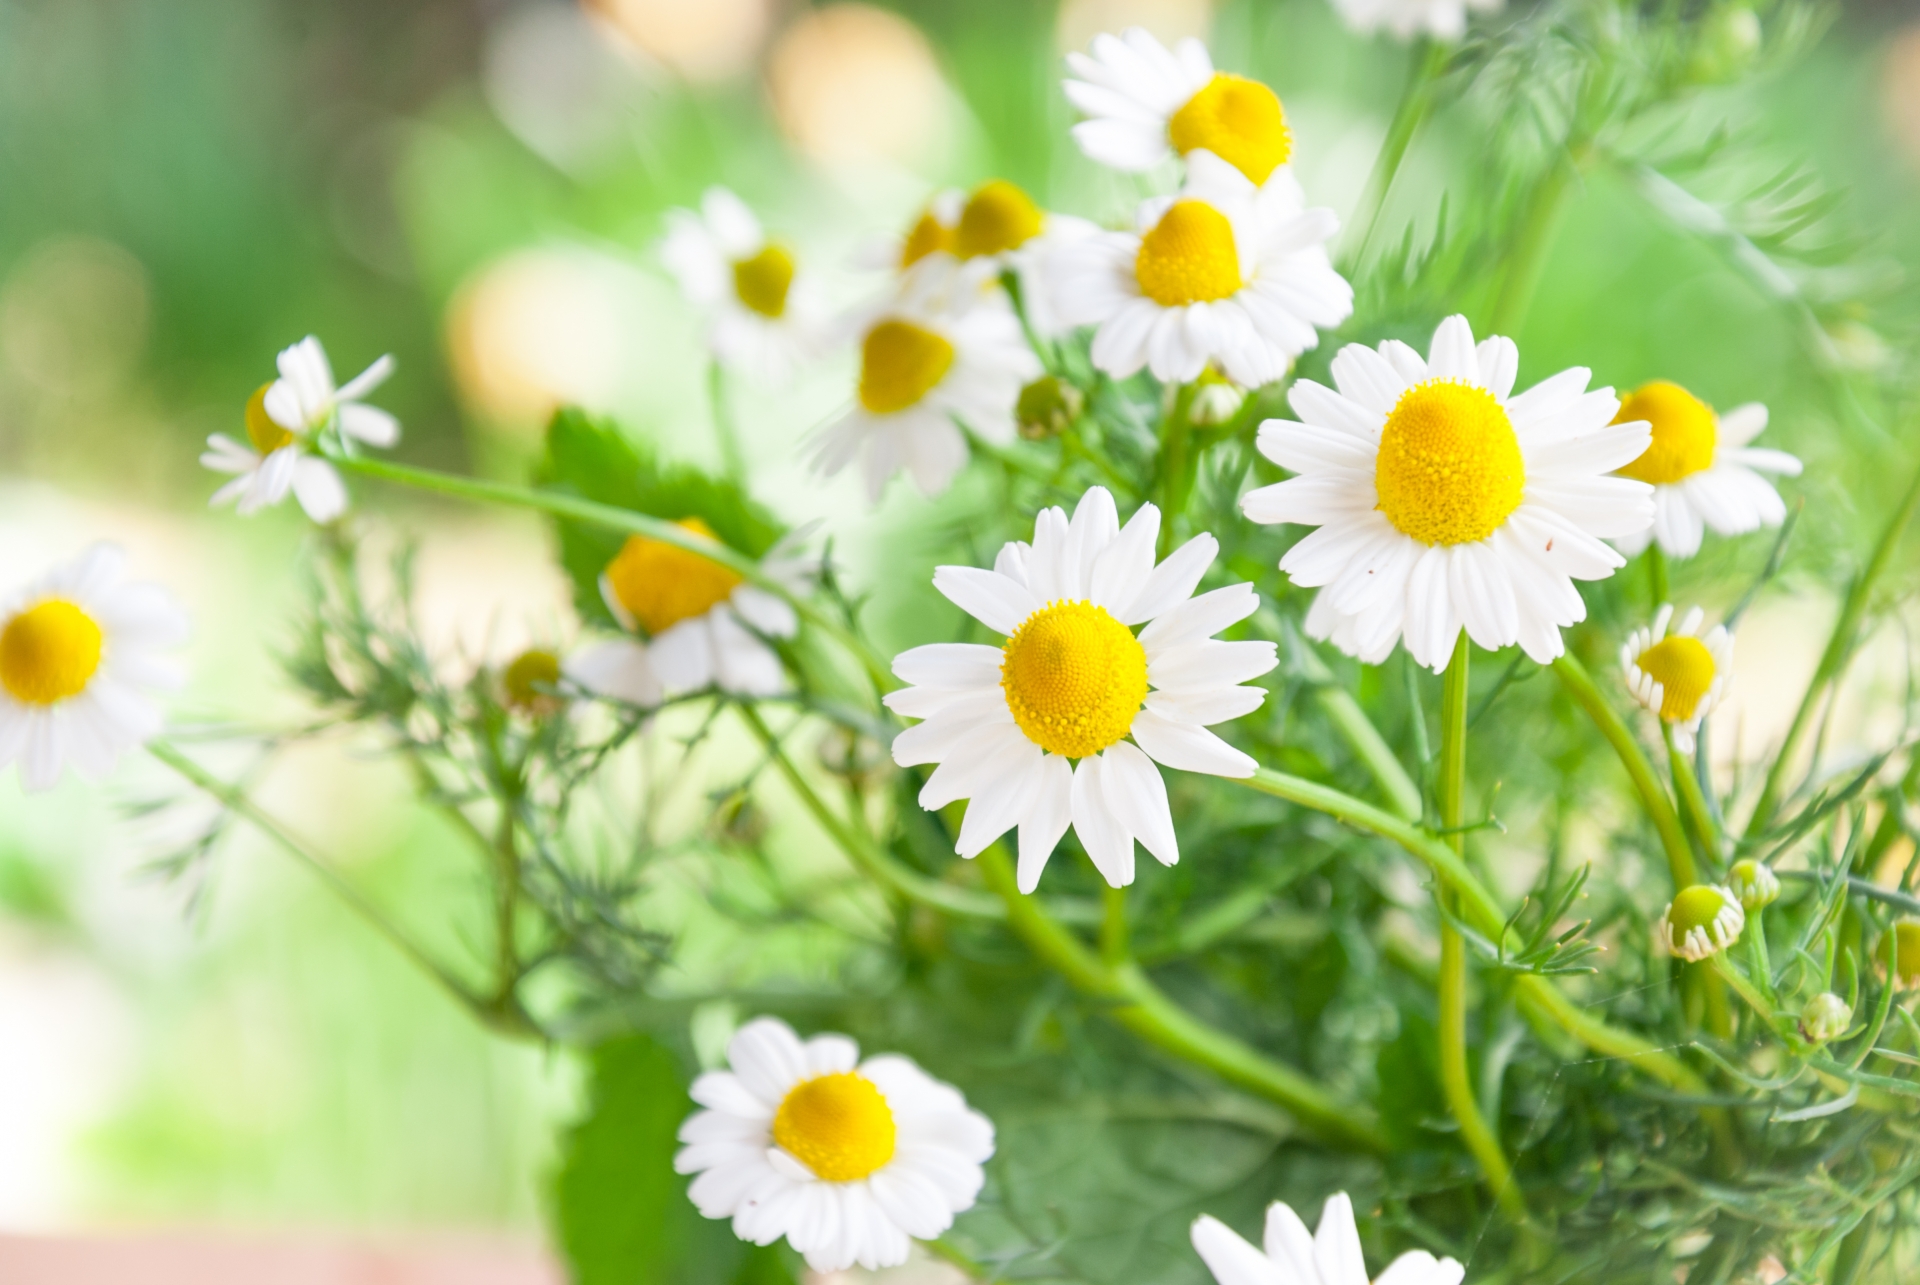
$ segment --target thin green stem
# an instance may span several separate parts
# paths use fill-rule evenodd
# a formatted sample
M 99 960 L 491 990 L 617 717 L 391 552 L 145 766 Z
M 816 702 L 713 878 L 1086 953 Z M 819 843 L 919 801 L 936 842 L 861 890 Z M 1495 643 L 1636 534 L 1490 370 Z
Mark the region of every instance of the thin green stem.
M 1161 490 L 1161 521 L 1158 556 L 1164 558 L 1173 550 L 1176 536 L 1176 516 L 1183 511 L 1190 478 L 1189 460 L 1192 436 L 1190 418 L 1191 405 L 1198 391 L 1197 382 L 1178 386 L 1172 404 L 1162 424 L 1159 478 Z
M 1723 952 L 1717 952 L 1709 958 L 1713 971 L 1752 1008 L 1766 1026 L 1776 1034 L 1781 1034 L 1773 1006 L 1764 994 L 1728 960 Z
M 1672 802 L 1639 742 L 1575 656 L 1568 652 L 1552 663 L 1563 684 L 1616 752 L 1660 838 L 1669 862 L 1671 876 L 1676 891 L 1698 882 L 1692 853 Z
M 1656 614 L 1670 602 L 1669 570 L 1664 551 L 1657 541 L 1649 545 L 1644 555 L 1648 572 L 1650 610 Z
M 1101 959 L 1110 966 L 1117 966 L 1127 961 L 1131 954 L 1127 908 L 1127 889 L 1109 887 L 1104 890 L 1104 913 L 1100 936 Z
M 744 488 L 748 474 L 746 461 L 726 385 L 727 374 L 717 358 L 710 363 L 708 387 L 712 418 L 721 453 L 723 469 L 729 480 Z
M 1568 197 L 1580 170 L 1574 153 L 1558 157 L 1538 183 L 1524 221 L 1520 227 L 1488 319 L 1487 334 L 1512 336 L 1523 320 L 1530 305 Z
M 1449 60 L 1449 46 L 1424 38 L 1412 50 L 1408 79 L 1368 179 L 1360 205 L 1348 227 L 1347 247 L 1341 256 L 1343 272 L 1351 277 L 1353 269 L 1363 264 L 1399 168 L 1413 140 L 1430 111 L 1436 96 L 1437 82 Z
M 1770 1005 L 1777 1005 L 1778 998 L 1773 985 L 1770 958 L 1766 936 L 1764 916 L 1764 907 L 1754 909 L 1747 921 L 1746 936 L 1748 960 L 1756 984 Z
M 1292 644 L 1294 666 L 1312 687 L 1315 696 L 1332 725 L 1366 766 L 1388 800 L 1391 810 L 1403 820 L 1417 823 L 1424 812 L 1422 791 L 1403 767 L 1390 746 L 1350 692 L 1338 684 L 1315 648 L 1289 628 L 1286 635 Z
M 1710 864 L 1717 868 L 1722 860 L 1720 838 L 1713 814 L 1688 756 L 1676 749 L 1671 725 L 1662 720 L 1661 728 L 1669 759 L 1670 771 L 1685 821 L 1699 841 L 1700 848 Z

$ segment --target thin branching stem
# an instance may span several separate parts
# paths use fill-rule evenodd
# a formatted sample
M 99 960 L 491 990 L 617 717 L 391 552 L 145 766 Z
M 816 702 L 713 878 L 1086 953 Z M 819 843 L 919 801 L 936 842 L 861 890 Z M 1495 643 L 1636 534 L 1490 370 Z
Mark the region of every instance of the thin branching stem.
M 1553 668 L 1571 694 L 1617 754 L 1660 838 L 1676 891 L 1698 881 L 1693 855 L 1672 802 L 1641 745 L 1577 658 L 1570 651 L 1553 662 Z

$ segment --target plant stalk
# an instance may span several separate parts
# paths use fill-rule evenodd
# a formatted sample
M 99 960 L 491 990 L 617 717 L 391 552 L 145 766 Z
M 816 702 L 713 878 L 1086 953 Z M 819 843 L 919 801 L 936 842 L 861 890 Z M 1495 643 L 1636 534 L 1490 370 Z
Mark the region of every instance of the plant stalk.
M 1450 51 L 1444 43 L 1424 38 L 1414 46 L 1407 81 L 1348 231 L 1347 245 L 1341 256 L 1343 273 L 1351 277 L 1354 269 L 1364 262 L 1398 170 L 1412 142 L 1433 106 L 1439 77 L 1447 67 Z
M 1672 879 L 1676 892 L 1699 881 L 1692 852 L 1671 800 L 1639 742 L 1575 656 L 1569 651 L 1552 663 L 1567 690 L 1584 709 L 1617 754 L 1658 833 L 1668 859 Z

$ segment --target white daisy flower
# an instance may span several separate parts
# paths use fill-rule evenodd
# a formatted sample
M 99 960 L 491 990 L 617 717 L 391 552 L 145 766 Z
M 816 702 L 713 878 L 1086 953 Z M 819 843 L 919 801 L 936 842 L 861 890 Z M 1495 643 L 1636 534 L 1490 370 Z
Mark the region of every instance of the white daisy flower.
M 1281 101 L 1266 84 L 1215 70 L 1205 45 L 1194 37 L 1183 40 L 1171 52 L 1146 30 L 1135 26 L 1117 37 L 1106 33 L 1093 38 L 1090 56 L 1071 52 L 1066 59 L 1076 78 L 1062 82 L 1067 98 L 1089 118 L 1072 127 L 1073 136 L 1083 152 L 1097 162 L 1125 171 L 1146 171 L 1177 153 L 1186 157 L 1203 150 L 1223 159 L 1256 185 L 1262 185 L 1291 158 L 1292 143 Z
M 1163 382 L 1191 382 L 1212 362 L 1238 384 L 1253 388 L 1282 378 L 1295 356 L 1318 345 L 1317 327 L 1335 327 L 1352 313 L 1353 288 L 1333 269 L 1325 243 L 1339 227 L 1332 210 L 1306 207 L 1299 186 L 1289 173 L 1277 173 L 1262 189 L 1209 151 L 1191 153 L 1186 182 L 1178 194 L 1141 203 L 1135 232 L 1101 232 L 1058 252 L 1053 272 L 1054 308 L 1068 324 L 1099 326 L 1090 351 L 1094 365 L 1121 379 L 1146 366 Z
M 700 1075 L 690 1093 L 701 1108 L 680 1127 L 676 1172 L 696 1175 L 688 1195 L 705 1218 L 731 1218 L 737 1237 L 764 1246 L 784 1236 L 816 1272 L 891 1267 L 907 1261 L 913 1239 L 934 1240 L 974 1203 L 983 1182 L 982 1164 L 994 1154 L 994 1126 L 950 1086 L 935 1080 L 902 1055 L 879 1055 L 861 1061 L 856 1043 L 844 1035 L 821 1035 L 802 1042 L 784 1022 L 760 1017 L 741 1028 L 728 1044 L 728 1069 Z
M 816 449 L 816 468 L 833 476 L 863 452 L 868 493 L 876 502 L 890 477 L 905 468 L 925 495 L 943 492 L 967 460 L 967 447 L 961 425 L 989 441 L 1009 442 L 1016 433 L 1014 411 L 1021 387 L 1041 373 L 1040 363 L 1026 343 L 1017 318 L 1002 291 L 952 291 L 942 274 L 909 273 L 901 293 L 870 315 L 861 327 L 861 358 L 856 403 L 843 418 L 820 432 Z
M 1745 914 L 1736 895 L 1723 885 L 1692 885 L 1679 892 L 1665 910 L 1655 928 L 1656 943 L 1669 954 L 1696 963 L 1735 944 L 1744 928 Z
M 1651 528 L 1613 541 L 1622 552 L 1633 557 L 1656 540 L 1667 555 L 1683 559 L 1697 553 L 1707 526 L 1725 537 L 1781 525 L 1787 509 L 1784 502 L 1762 471 L 1797 476 L 1803 467 L 1796 457 L 1781 451 L 1747 446 L 1768 426 L 1768 408 L 1756 402 L 1740 406 L 1721 416 L 1678 384 L 1658 380 L 1631 393 L 1623 402 L 1618 418 L 1647 421 L 1653 438 L 1644 454 L 1619 470 L 1621 475 L 1654 485 L 1655 519 Z
M 1204 728 L 1249 713 L 1263 703 L 1263 689 L 1238 685 L 1269 671 L 1278 661 L 1272 641 L 1217 641 L 1210 636 L 1256 611 L 1259 600 L 1245 582 L 1190 597 L 1219 550 L 1212 535 L 1198 534 L 1156 567 L 1153 555 L 1162 517 L 1154 505 L 1143 505 L 1122 530 L 1111 494 L 1095 486 L 1081 500 L 1071 521 L 1055 506 L 1037 515 L 1034 542 L 1005 544 L 993 568 L 937 567 L 935 588 L 1006 639 L 1005 645 L 932 644 L 896 656 L 893 672 L 910 686 L 884 698 L 895 713 L 925 720 L 896 737 L 891 752 L 900 766 L 939 763 L 918 797 L 929 811 L 969 798 L 955 851 L 971 859 L 1011 827 L 1019 827 L 1018 885 L 1030 893 L 1057 843 L 1071 824 L 1098 870 L 1116 888 L 1133 882 L 1135 838 L 1166 866 L 1178 861 L 1178 849 L 1164 781 L 1156 765 L 1232 777 L 1252 776 L 1256 762 Z
M 1494 12 L 1502 6 L 1502 0 L 1333 0 L 1334 6 L 1348 28 L 1358 34 L 1367 35 L 1385 30 L 1399 40 L 1407 41 L 1423 35 L 1444 41 L 1456 41 L 1465 34 L 1469 12 Z
M 765 386 L 780 386 L 819 350 L 825 318 L 817 283 L 799 268 L 789 247 L 767 237 L 754 214 L 731 190 L 715 186 L 705 192 L 699 213 L 678 208 L 667 213 L 668 230 L 660 257 L 691 302 L 711 316 L 708 344 L 722 365 Z
M 237 511 L 244 516 L 281 502 L 291 490 L 311 519 L 322 524 L 336 519 L 347 509 L 347 491 L 334 466 L 317 454 L 319 439 L 331 427 L 336 428 L 344 446 L 353 441 L 380 448 L 392 447 L 400 437 L 400 425 L 393 415 L 359 401 L 392 374 L 392 356 L 384 355 L 344 386 L 336 389 L 328 359 L 317 337 L 309 336 L 277 355 L 279 378 L 254 391 L 245 408 L 246 444 L 224 434 L 212 434 L 199 461 L 207 468 L 236 476 L 211 497 L 211 506 L 237 500 Z
M 1219 1285 L 1369 1285 L 1351 1201 L 1344 1192 L 1327 1199 L 1317 1231 L 1310 1236 L 1305 1225 L 1289 1206 L 1278 1201 L 1269 1207 L 1264 1230 L 1264 1252 L 1209 1215 L 1200 1217 L 1192 1226 L 1191 1236 L 1194 1247 Z M 1461 1285 L 1465 1267 L 1452 1258 L 1435 1259 L 1429 1252 L 1418 1250 L 1402 1254 L 1388 1266 L 1373 1285 Z
M 0 770 L 18 760 L 24 786 L 33 792 L 51 787 L 67 764 L 89 781 L 105 777 L 122 753 L 161 731 L 161 715 L 142 689 L 179 687 L 184 677 L 177 667 L 154 653 L 179 645 L 187 636 L 187 619 L 169 595 L 155 585 L 123 583 L 124 554 L 116 546 L 99 543 L 0 604 Z
M 1667 629 L 1675 610 L 1671 605 L 1662 605 L 1651 626 L 1637 629 L 1622 646 L 1620 657 L 1626 685 L 1637 702 L 1672 727 L 1675 747 L 1684 753 L 1692 753 L 1700 723 L 1723 698 L 1731 676 L 1733 637 L 1722 624 L 1701 635 L 1704 612 L 1695 606 L 1672 632 Z
M 592 694 L 643 706 L 657 705 L 664 697 L 714 686 L 740 695 L 769 696 L 786 691 L 787 681 L 779 654 L 765 639 L 793 637 L 799 624 L 792 606 L 777 594 L 747 582 L 739 573 L 706 557 L 645 536 L 631 535 L 600 576 L 601 597 L 617 621 L 635 635 L 594 644 L 567 658 L 565 676 Z M 797 591 L 809 583 L 817 562 L 797 555 L 797 537 L 790 537 L 768 553 L 760 565 L 777 582 Z M 703 520 L 691 516 L 674 524 L 718 544 L 718 537 Z
M 1403 342 L 1347 346 L 1331 362 L 1337 391 L 1303 379 L 1291 386 L 1289 401 L 1304 422 L 1268 420 L 1258 438 L 1261 453 L 1299 476 L 1249 493 L 1241 504 L 1251 521 L 1317 526 L 1279 562 L 1297 585 L 1323 588 L 1306 620 L 1310 634 L 1376 663 L 1400 640 L 1419 664 L 1444 670 L 1461 629 L 1489 651 L 1517 643 L 1535 660 L 1546 664 L 1565 650 L 1559 630 L 1586 617 L 1574 580 L 1605 579 L 1625 562 L 1603 539 L 1638 532 L 1652 519 L 1651 487 L 1609 474 L 1644 451 L 1651 434 L 1644 423 L 1613 424 L 1618 403 L 1610 389 L 1587 391 L 1590 371 L 1572 368 L 1512 397 L 1519 353 L 1511 340 L 1496 336 L 1476 346 L 1464 316 L 1441 322 L 1426 361 Z

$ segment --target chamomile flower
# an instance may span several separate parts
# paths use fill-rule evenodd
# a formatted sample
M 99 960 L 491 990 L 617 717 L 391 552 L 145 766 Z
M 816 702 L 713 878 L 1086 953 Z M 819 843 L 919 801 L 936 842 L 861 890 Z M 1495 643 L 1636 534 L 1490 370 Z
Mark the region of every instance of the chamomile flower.
M 1367 1285 L 1368 1280 L 1351 1202 L 1344 1192 L 1327 1199 L 1317 1231 L 1310 1235 L 1304 1223 L 1286 1203 L 1274 1202 L 1267 1211 L 1262 1251 L 1211 1216 L 1202 1216 L 1191 1227 L 1192 1244 L 1219 1285 Z M 1452 1258 L 1436 1259 L 1428 1252 L 1417 1250 L 1401 1254 L 1379 1276 L 1374 1285 L 1461 1285 L 1465 1268 Z
M 1306 207 L 1298 185 L 1289 174 L 1278 174 L 1258 190 L 1243 174 L 1209 151 L 1190 155 L 1187 179 L 1178 195 L 1142 202 L 1135 233 L 1101 232 L 1058 253 L 1055 266 L 1053 308 L 1069 324 L 1099 326 L 1090 351 L 1094 365 L 1120 378 L 1146 367 L 1162 381 L 1193 381 L 1212 363 L 1236 383 L 1253 388 L 1283 377 L 1294 356 L 1318 345 L 1317 327 L 1336 326 L 1352 313 L 1353 289 L 1332 267 L 1325 243 L 1339 227 L 1331 210 Z
M 236 476 L 211 497 L 211 506 L 237 500 L 237 511 L 244 516 L 283 501 L 290 490 L 313 521 L 324 523 L 337 519 L 347 508 L 347 491 L 334 466 L 316 453 L 321 436 L 332 426 L 343 441 L 385 448 L 398 442 L 401 427 L 392 414 L 359 401 L 385 380 L 394 368 L 392 358 L 384 355 L 344 386 L 336 388 L 326 353 L 316 337 L 309 336 L 277 355 L 279 378 L 258 388 L 245 404 L 245 443 L 223 434 L 211 434 L 199 462 L 211 470 Z
M 126 584 L 122 579 L 124 556 L 117 547 L 99 543 L 0 604 L 0 770 L 18 760 L 24 787 L 36 791 L 51 787 L 68 764 L 86 780 L 105 777 L 121 753 L 160 732 L 161 716 L 144 689 L 179 687 L 183 676 L 176 666 L 155 654 L 185 641 L 187 620 L 166 592 L 150 584 Z
M 1235 778 L 1253 775 L 1255 761 L 1205 729 L 1258 708 L 1265 691 L 1244 684 L 1278 663 L 1273 642 L 1214 640 L 1211 635 L 1255 612 L 1259 600 L 1244 582 L 1190 596 L 1219 550 L 1212 535 L 1197 535 L 1156 566 L 1153 553 L 1162 517 L 1153 504 L 1143 505 L 1122 529 L 1110 493 L 1096 486 L 1085 493 L 1071 520 L 1056 506 L 1037 515 L 1034 541 L 1005 544 L 992 569 L 940 566 L 933 583 L 947 598 L 1008 640 L 1001 646 L 932 643 L 896 656 L 893 672 L 910 686 L 884 698 L 895 713 L 925 720 L 896 737 L 892 754 L 899 765 L 939 764 L 918 797 L 928 811 L 969 798 L 955 851 L 971 859 L 1011 827 L 1018 827 L 1018 885 L 1031 893 L 1053 849 L 1071 824 L 1101 874 L 1116 888 L 1133 882 L 1136 838 L 1163 864 L 1174 865 L 1179 853 L 1160 765 Z
M 1690 962 L 1698 962 L 1730 947 L 1737 941 L 1745 925 L 1745 913 L 1733 892 L 1723 885 L 1692 885 L 1680 891 L 1663 913 L 1655 928 L 1656 943 L 1669 953 Z
M 780 657 L 766 639 L 793 637 L 799 624 L 791 604 L 776 594 L 747 582 L 738 572 L 707 557 L 646 536 L 631 535 L 600 576 L 601 595 L 609 611 L 630 635 L 589 646 L 569 657 L 563 668 L 567 678 L 590 693 L 643 706 L 657 705 L 663 697 L 715 686 L 737 694 L 763 696 L 784 692 L 787 682 Z M 798 555 L 792 540 L 771 550 L 760 566 L 778 582 L 798 591 L 808 582 L 815 564 Z M 717 543 L 718 537 L 703 520 L 692 516 L 674 523 L 683 529 Z
M 1683 753 L 1692 753 L 1700 722 L 1722 699 L 1731 676 L 1733 637 L 1721 624 L 1701 635 L 1704 613 L 1696 606 L 1669 632 L 1674 609 L 1667 604 L 1660 609 L 1651 626 L 1635 630 L 1621 649 L 1621 662 L 1627 686 L 1637 702 L 1672 727 L 1675 746 Z
M 861 1060 L 856 1042 L 842 1035 L 819 1035 L 803 1042 L 783 1021 L 762 1017 L 743 1026 L 728 1044 L 727 1069 L 705 1073 L 692 1084 L 691 1097 L 702 1107 L 680 1127 L 676 1172 L 696 1175 L 688 1195 L 705 1218 L 731 1218 L 737 1237 L 764 1246 L 784 1236 L 817 1272 L 896 1266 L 908 1260 L 912 1239 L 934 1240 L 974 1203 L 983 1182 L 982 1164 L 994 1153 L 994 1127 L 952 1087 L 933 1079 L 903 1055 L 880 1055 Z
M 756 216 L 732 191 L 714 186 L 703 195 L 700 212 L 678 209 L 667 212 L 668 232 L 659 254 L 689 300 L 711 317 L 707 341 L 716 358 L 729 369 L 765 386 L 783 385 L 819 348 L 825 318 L 815 282 L 799 268 L 793 252 L 783 243 L 768 238 Z
M 1492 12 L 1501 8 L 1502 0 L 1333 0 L 1334 6 L 1349 29 L 1363 36 L 1384 30 L 1403 42 L 1423 35 L 1445 41 L 1459 40 L 1465 33 L 1470 12 Z
M 1022 387 L 1041 373 L 1040 363 L 1026 343 L 1017 318 L 1002 291 L 952 291 L 937 274 L 910 274 L 900 294 L 871 313 L 860 327 L 860 367 L 855 405 L 817 438 L 815 463 L 820 472 L 833 476 L 862 454 L 868 493 L 876 502 L 889 479 L 904 468 L 929 497 L 944 490 L 967 460 L 967 446 L 962 426 L 988 440 L 1005 443 L 1016 435 L 1014 411 Z
M 984 183 L 969 194 L 942 193 L 888 257 L 898 264 L 901 272 L 929 279 L 928 292 L 998 289 L 1002 272 L 1010 270 L 1016 275 L 1028 323 L 1039 335 L 1051 337 L 1066 329 L 1052 298 L 1053 267 L 1062 251 L 1098 233 L 1098 226 L 1082 218 L 1043 210 L 1021 187 L 999 178 Z M 951 208 L 951 222 L 939 223 L 935 209 Z
M 1072 127 L 1075 140 L 1089 158 L 1122 171 L 1147 171 L 1176 153 L 1187 158 L 1202 150 L 1221 158 L 1255 185 L 1263 185 L 1289 161 L 1293 144 L 1280 100 L 1266 84 L 1215 69 L 1203 42 L 1185 38 L 1171 52 L 1146 30 L 1135 27 L 1118 36 L 1103 34 L 1093 38 L 1090 54 L 1068 53 L 1067 61 L 1076 78 L 1062 82 L 1067 98 L 1089 118 Z
M 1747 445 L 1768 426 L 1768 409 L 1758 402 L 1739 406 L 1722 416 L 1678 384 L 1657 380 L 1626 396 L 1618 417 L 1649 422 L 1653 439 L 1645 452 L 1618 472 L 1654 486 L 1656 516 L 1650 529 L 1613 541 L 1627 556 L 1634 556 L 1656 541 L 1668 556 L 1686 558 L 1698 552 L 1705 527 L 1727 537 L 1782 523 L 1786 504 L 1762 472 L 1798 476 L 1802 467 L 1799 460 L 1786 452 Z
M 1780 897 L 1782 888 L 1778 877 L 1766 862 L 1748 858 L 1736 861 L 1730 869 L 1727 884 L 1739 900 L 1744 911 L 1749 914 L 1760 911 Z
M 1400 640 L 1419 664 L 1443 671 L 1461 630 L 1487 650 L 1518 643 L 1536 662 L 1549 662 L 1565 650 L 1559 629 L 1585 618 L 1585 605 L 1573 582 L 1606 578 L 1625 562 L 1603 539 L 1636 532 L 1652 521 L 1651 487 L 1609 474 L 1644 451 L 1650 435 L 1645 424 L 1614 424 L 1618 404 L 1610 389 L 1587 391 L 1589 371 L 1571 368 L 1514 397 L 1518 352 L 1511 340 L 1496 336 L 1476 346 L 1464 316 L 1442 321 L 1425 361 L 1406 344 L 1348 345 L 1331 362 L 1336 390 L 1302 379 L 1288 393 L 1301 422 L 1268 420 L 1257 439 L 1261 453 L 1299 476 L 1248 493 L 1242 508 L 1254 522 L 1317 526 L 1279 562 L 1297 585 L 1322 588 L 1306 621 L 1310 633 L 1370 662 L 1383 659 Z

